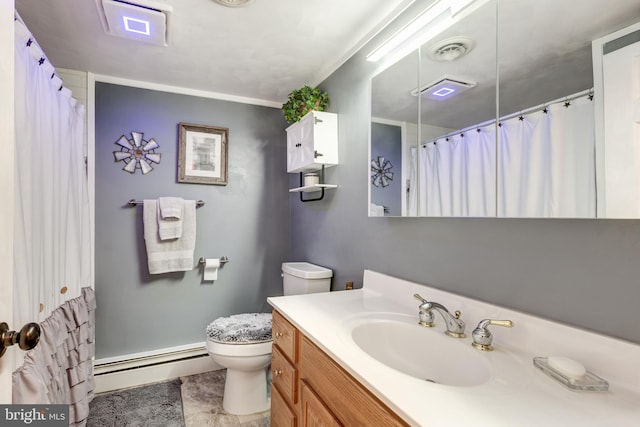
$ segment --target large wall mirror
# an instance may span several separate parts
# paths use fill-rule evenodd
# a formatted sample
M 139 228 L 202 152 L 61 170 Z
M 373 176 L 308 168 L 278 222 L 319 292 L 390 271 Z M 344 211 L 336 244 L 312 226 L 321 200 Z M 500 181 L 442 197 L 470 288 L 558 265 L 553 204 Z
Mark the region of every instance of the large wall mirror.
M 640 10 L 636 0 L 620 0 L 575 2 L 551 0 L 492 0 L 458 1 L 437 0 L 431 7 L 448 3 L 434 21 L 434 28 L 418 48 L 371 78 L 370 216 L 520 217 L 525 218 L 640 218 L 640 27 Z M 466 9 L 454 12 L 454 5 L 463 3 Z

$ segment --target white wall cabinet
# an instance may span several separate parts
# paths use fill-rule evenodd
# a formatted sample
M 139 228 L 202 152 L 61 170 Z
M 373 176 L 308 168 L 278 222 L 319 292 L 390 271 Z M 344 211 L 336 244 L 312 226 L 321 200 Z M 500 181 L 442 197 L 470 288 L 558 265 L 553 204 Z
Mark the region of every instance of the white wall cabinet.
M 301 173 L 319 170 L 324 166 L 334 166 L 338 164 L 338 147 L 337 114 L 328 112 L 310 111 L 301 120 L 293 124 L 286 129 L 287 135 L 287 173 Z
M 337 188 L 337 185 L 324 183 L 324 171 L 326 167 L 338 165 L 338 141 L 337 114 L 328 112 L 310 111 L 299 121 L 286 128 L 287 136 L 287 173 L 300 173 L 300 187 L 290 189 L 289 192 L 299 192 L 301 202 L 322 200 L 325 189 Z M 303 186 L 303 173 L 321 170 L 319 183 L 307 186 Z M 305 199 L 302 193 L 316 193 L 320 191 L 320 196 Z

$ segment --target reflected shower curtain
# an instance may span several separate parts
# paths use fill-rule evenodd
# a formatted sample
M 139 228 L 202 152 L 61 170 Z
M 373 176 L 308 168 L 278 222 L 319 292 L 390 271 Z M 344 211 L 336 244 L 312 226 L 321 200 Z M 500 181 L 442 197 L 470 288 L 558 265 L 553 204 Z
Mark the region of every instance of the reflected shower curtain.
M 498 173 L 499 178 L 498 217 L 549 217 L 594 218 L 596 212 L 594 109 L 591 99 L 585 96 L 568 102 L 556 103 L 536 112 L 502 121 L 500 126 Z
M 574 99 L 532 109 L 531 113 L 501 119 L 497 142 L 495 124 L 483 125 L 423 144 L 411 152 L 416 171 L 412 171 L 412 182 L 418 182 L 419 192 L 412 188 L 410 195 L 410 212 L 423 216 L 512 217 L 555 217 L 594 218 L 596 212 L 594 111 L 592 99 L 587 95 Z
M 467 217 L 486 216 L 495 216 L 495 125 L 489 125 L 423 144 L 419 147 L 418 169 L 420 193 L 418 199 L 418 213 L 423 216 L 463 216 Z

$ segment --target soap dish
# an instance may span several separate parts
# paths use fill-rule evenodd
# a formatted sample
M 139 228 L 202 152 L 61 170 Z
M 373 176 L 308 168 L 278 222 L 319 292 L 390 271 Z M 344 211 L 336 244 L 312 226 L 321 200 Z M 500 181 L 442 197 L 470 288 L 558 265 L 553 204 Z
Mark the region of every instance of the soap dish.
M 539 369 L 552 378 L 558 381 L 569 389 L 577 391 L 608 391 L 610 383 L 587 370 L 584 376 L 577 378 L 572 378 L 567 376 L 550 366 L 549 365 L 547 357 L 533 357 L 533 364 Z

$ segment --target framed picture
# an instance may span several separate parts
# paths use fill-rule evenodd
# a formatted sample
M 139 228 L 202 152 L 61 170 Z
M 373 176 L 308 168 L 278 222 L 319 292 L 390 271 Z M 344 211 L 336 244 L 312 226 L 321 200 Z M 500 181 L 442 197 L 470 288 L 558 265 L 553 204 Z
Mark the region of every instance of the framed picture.
M 178 182 L 221 185 L 227 185 L 228 177 L 227 163 L 228 159 L 228 128 L 183 123 L 179 123 Z

